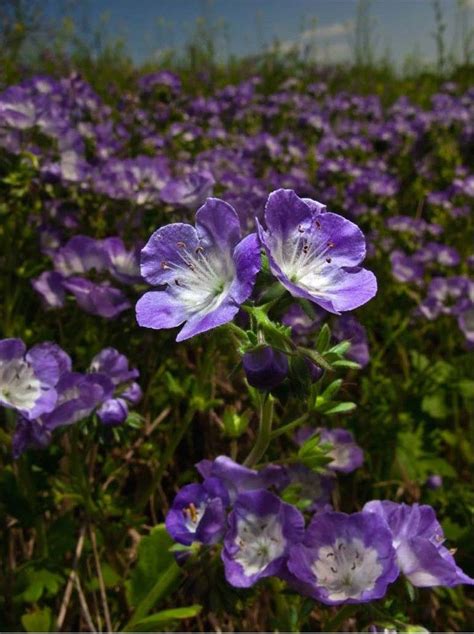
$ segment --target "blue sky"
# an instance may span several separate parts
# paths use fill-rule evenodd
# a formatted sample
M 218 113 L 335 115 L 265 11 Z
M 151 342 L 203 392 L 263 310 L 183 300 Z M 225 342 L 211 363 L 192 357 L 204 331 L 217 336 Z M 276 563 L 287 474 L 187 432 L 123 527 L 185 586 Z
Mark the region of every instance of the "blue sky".
M 277 39 L 286 47 L 296 42 L 308 44 L 315 47 L 319 57 L 337 60 L 350 57 L 357 4 L 356 0 L 83 0 L 77 4 L 74 12 L 77 17 L 86 15 L 90 24 L 94 25 L 106 18 L 108 33 L 123 37 L 134 60 L 139 63 L 148 59 L 159 56 L 160 52 L 170 47 L 181 49 L 193 31 L 197 19 L 204 17 L 208 23 L 221 24 L 219 46 L 222 55 L 231 54 L 239 56 L 269 47 Z M 427 61 L 435 59 L 436 50 L 432 34 L 435 27 L 432 0 L 371 0 L 371 14 L 374 20 L 378 52 L 389 50 L 392 59 L 400 63 L 407 55 L 416 51 L 418 57 Z M 447 27 L 446 36 L 448 52 L 455 41 L 460 42 L 458 0 L 439 0 Z M 462 20 L 468 19 L 474 29 L 474 0 L 463 0 L 466 7 Z M 53 15 L 62 14 L 67 0 L 57 0 L 49 7 Z

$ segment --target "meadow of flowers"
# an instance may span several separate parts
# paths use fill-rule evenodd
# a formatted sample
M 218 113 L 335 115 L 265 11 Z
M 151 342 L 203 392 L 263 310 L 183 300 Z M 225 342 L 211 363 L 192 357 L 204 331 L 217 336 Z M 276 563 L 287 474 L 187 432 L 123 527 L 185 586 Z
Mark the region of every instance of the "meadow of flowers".
M 474 494 L 472 472 L 474 465 L 474 86 L 440 80 L 436 89 L 390 99 L 334 88 L 330 78 L 307 69 L 276 81 L 255 74 L 237 83 L 215 82 L 206 73 L 192 86 L 170 70 L 136 75 L 123 90 L 112 83 L 98 93 L 77 71 L 61 77 L 40 74 L 4 87 L 0 95 L 0 225 L 1 299 L 0 384 L 1 425 L 0 518 L 0 629 L 35 631 L 392 631 L 467 630 L 474 621 Z

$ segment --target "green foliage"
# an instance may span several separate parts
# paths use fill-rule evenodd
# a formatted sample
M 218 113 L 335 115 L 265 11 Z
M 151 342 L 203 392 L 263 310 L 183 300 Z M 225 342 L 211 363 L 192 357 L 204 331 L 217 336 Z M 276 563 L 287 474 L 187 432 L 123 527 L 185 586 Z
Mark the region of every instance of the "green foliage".
M 39 189 L 40 159 L 30 151 L 17 156 L 0 150 L 0 280 L 2 337 L 20 336 L 29 344 L 54 339 L 73 355 L 74 367 L 86 372 L 91 356 L 107 345 L 125 352 L 140 370 L 145 400 L 120 428 L 106 429 L 93 419 L 54 434 L 55 442 L 46 451 L 31 451 L 20 461 L 11 461 L 11 438 L 15 418 L 2 409 L 0 435 L 0 628 L 5 631 L 54 631 L 71 570 L 76 570 L 95 626 L 106 629 L 104 595 L 114 629 L 128 631 L 190 630 L 295 631 L 366 629 L 372 624 L 407 632 L 423 632 L 422 621 L 432 630 L 468 629 L 474 618 L 472 599 L 460 589 L 420 591 L 400 581 L 389 599 L 375 606 L 347 606 L 338 612 L 290 592 L 280 579 L 265 580 L 253 590 L 232 589 L 223 578 L 219 546 L 204 549 L 174 545 L 162 522 L 178 488 L 196 479 L 194 463 L 226 453 L 242 462 L 250 455 L 255 464 L 300 462 L 319 474 L 328 467 L 332 447 L 315 435 L 298 448 L 292 434 L 303 425 L 349 428 L 365 451 L 365 465 L 355 474 L 342 476 L 332 498 L 336 508 L 355 512 L 370 498 L 433 504 L 439 514 L 450 548 L 459 548 L 460 563 L 472 572 L 474 511 L 474 381 L 472 357 L 453 321 L 414 322 L 413 313 L 422 292 L 412 285 L 395 283 L 382 242 L 387 239 L 410 252 L 414 237 L 387 231 L 386 216 L 406 213 L 442 225 L 446 244 L 455 246 L 464 258 L 472 252 L 472 218 L 452 218 L 441 208 L 426 207 L 427 194 L 450 185 L 460 166 L 472 164 L 472 148 L 453 125 L 437 126 L 423 138 L 432 176 L 422 174 L 409 138 L 391 158 L 402 187 L 384 208 L 359 218 L 365 232 L 377 237 L 367 266 L 376 270 L 379 296 L 356 313 L 368 332 L 371 362 L 363 371 L 350 357 L 350 343 L 335 343 L 327 322 L 303 344 L 296 343 L 289 328 L 279 322 L 291 299 L 271 275 L 265 258 L 258 289 L 261 305 L 247 305 L 242 327 L 225 327 L 176 346 L 173 333 L 139 330 L 130 318 L 106 322 L 78 310 L 71 301 L 59 312 L 42 310 L 31 288 L 31 279 L 47 268 L 46 257 L 38 252 L 38 228 L 46 208 L 58 198 L 77 212 L 82 232 L 100 239 L 109 235 L 110 218 L 126 219 L 130 204 L 91 194 L 79 187 L 48 183 Z M 62 76 L 77 69 L 111 105 L 111 123 L 120 121 L 114 94 L 134 92 L 139 73 L 166 67 L 181 71 L 185 94 L 210 97 L 219 88 L 259 74 L 264 94 L 273 95 L 289 77 L 297 82 L 301 95 L 308 97 L 307 85 L 324 79 L 329 90 L 379 95 L 384 106 L 404 96 L 425 107 L 445 80 L 457 81 L 460 90 L 472 84 L 472 47 L 464 37 L 463 65 L 455 66 L 447 48 L 441 4 L 436 2 L 438 73 L 412 57 L 404 74 L 377 56 L 369 2 L 359 3 L 353 65 L 325 67 L 280 49 L 250 59 L 221 61 L 215 38 L 223 35 L 218 24 L 198 23 L 183 56 L 172 52 L 141 69 L 134 68 L 121 38 L 106 38 L 107 24 L 91 27 L 84 42 L 71 18 L 60 26 L 44 24 L 40 2 L 17 2 L 19 14 L 5 24 L 1 48 L 2 82 L 6 85 L 38 72 Z M 290 377 L 268 397 L 245 384 L 240 363 L 240 353 L 269 344 L 289 356 Z M 123 228 L 127 241 L 144 241 L 160 223 L 178 220 L 171 209 L 155 206 L 134 212 L 144 223 Z M 62 631 L 87 629 L 77 589 L 73 584 Z M 263 127 L 257 111 L 247 120 L 227 121 L 229 134 L 257 135 Z M 205 134 L 199 140 L 177 141 L 171 152 L 188 157 L 210 146 Z M 302 498 L 303 487 L 292 483 L 282 497 L 307 513 L 312 501 Z M 315 188 L 319 156 L 310 148 L 303 167 Z M 284 112 L 268 121 L 269 129 L 284 136 L 288 123 Z M 348 185 L 342 173 L 335 186 L 342 214 Z M 262 162 L 264 172 L 287 170 L 279 157 Z M 425 484 L 431 474 L 443 475 L 444 486 L 431 492 Z M 321 378 L 312 383 L 307 361 L 321 369 Z M 134 152 L 154 156 L 155 148 L 137 143 Z M 370 159 L 360 148 L 350 148 L 346 157 Z M 317 148 L 320 132 L 309 131 L 308 146 Z M 96 529 L 99 569 L 90 536 L 90 527 Z M 311 319 L 316 317 L 313 307 L 303 300 L 299 304 Z M 157 104 L 167 103 L 168 95 L 157 95 Z M 76 562 L 79 535 L 85 538 Z M 177 107 L 176 122 L 186 121 Z M 47 142 L 38 132 L 37 147 Z
M 170 567 L 174 570 L 177 568 L 174 557 L 170 549 L 174 542 L 170 537 L 165 529 L 164 525 L 158 525 L 153 528 L 149 535 L 142 538 L 138 547 L 138 552 L 137 563 L 131 575 L 126 587 L 129 601 L 131 605 L 137 608 L 147 597 L 157 582 L 166 572 Z
M 21 618 L 21 623 L 27 632 L 47 632 L 52 631 L 53 625 L 53 616 L 49 607 L 37 608 L 34 610 L 25 614 Z

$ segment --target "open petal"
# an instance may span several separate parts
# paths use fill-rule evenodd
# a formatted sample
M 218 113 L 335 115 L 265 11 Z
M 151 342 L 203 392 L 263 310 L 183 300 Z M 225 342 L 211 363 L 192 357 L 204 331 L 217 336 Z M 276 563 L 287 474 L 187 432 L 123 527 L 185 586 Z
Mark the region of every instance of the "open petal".
M 443 586 L 452 587 L 461 583 L 466 583 L 469 578 L 464 576 L 464 579 L 458 577 L 458 569 L 453 559 L 444 558 L 437 547 L 428 540 L 423 538 L 415 537 L 401 543 L 397 550 L 397 557 L 401 570 L 414 586 L 421 587 Z
M 14 359 L 21 359 L 24 355 L 26 351 L 26 347 L 22 340 L 14 338 L 8 338 L 0 341 L 0 361 L 6 362 L 10 361 Z
M 173 283 L 178 271 L 186 268 L 186 253 L 194 254 L 199 245 L 196 230 L 191 225 L 182 223 L 174 223 L 163 227 L 154 232 L 141 252 L 141 274 L 151 285 L 159 285 L 169 283 Z
M 328 246 L 327 254 L 331 259 L 333 264 L 340 266 L 347 266 L 351 267 L 356 266 L 365 258 L 366 252 L 366 247 L 364 235 L 357 225 L 343 217 L 337 214 L 331 213 L 325 213 L 318 216 L 313 240 L 317 242 L 317 247 Z
M 354 309 L 364 304 L 374 297 L 377 291 L 377 282 L 375 276 L 372 272 L 362 268 L 346 269 L 328 268 L 321 275 L 319 283 L 318 276 L 305 278 L 299 283 L 304 282 L 306 289 L 315 302 L 330 312 L 337 313 Z
M 204 205 L 197 211 L 196 218 L 196 229 L 203 247 L 216 247 L 223 251 L 227 251 L 232 250 L 239 240 L 241 235 L 240 222 L 237 214 L 233 207 L 224 201 L 216 198 L 208 198 Z
M 254 286 L 256 277 L 260 269 L 261 265 L 260 246 L 257 234 L 253 233 L 244 238 L 236 247 L 234 251 L 233 257 L 235 265 L 236 277 L 229 290 L 229 294 L 236 303 L 240 304 L 247 300 L 251 294 Z
M 150 291 L 141 297 L 136 306 L 136 311 L 137 321 L 140 326 L 155 329 L 172 328 L 180 325 L 188 318 L 189 314 L 179 300 L 166 291 Z
M 265 221 L 269 232 L 278 236 L 280 239 L 284 240 L 300 225 L 310 221 L 314 213 L 310 206 L 297 196 L 293 190 L 287 189 L 279 189 L 269 194 L 265 209 Z
M 239 309 L 239 305 L 234 303 L 230 298 L 226 298 L 214 309 L 209 312 L 202 310 L 190 317 L 178 335 L 176 341 L 180 342 L 199 334 L 215 328 L 231 321 Z

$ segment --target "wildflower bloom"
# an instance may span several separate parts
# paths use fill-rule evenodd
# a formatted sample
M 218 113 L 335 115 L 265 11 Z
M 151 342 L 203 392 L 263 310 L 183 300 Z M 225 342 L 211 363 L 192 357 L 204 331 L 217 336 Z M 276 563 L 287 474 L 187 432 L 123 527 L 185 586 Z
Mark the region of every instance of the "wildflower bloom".
M 44 448 L 50 443 L 54 429 L 64 426 L 73 424 L 87 417 L 105 400 L 109 399 L 113 392 L 113 385 L 109 378 L 102 374 L 82 374 L 77 372 L 65 371 L 61 376 L 56 386 L 57 398 L 54 409 L 35 418 L 28 420 L 22 417 L 18 420 L 13 439 L 13 457 L 17 458 L 26 450 L 31 447 L 36 448 Z
M 62 367 L 64 353 L 55 344 L 45 343 L 34 346 L 27 352 L 26 347 L 22 340 L 12 338 L 0 340 L 0 405 L 17 410 L 23 416 L 28 419 L 32 419 L 46 412 L 50 412 L 55 406 L 57 398 L 57 393 L 55 387 L 59 379 Z
M 114 348 L 110 347 L 104 349 L 93 358 L 90 367 L 90 372 L 103 373 L 118 391 L 118 395 L 103 402 L 97 411 L 97 415 L 103 424 L 108 425 L 119 425 L 125 421 L 129 412 L 128 404 L 136 404 L 142 399 L 142 391 L 139 384 L 131 380 L 139 377 L 139 371 L 134 368 L 130 369 L 128 358 Z
M 225 530 L 226 507 L 229 503 L 229 498 L 226 489 L 218 479 L 210 477 L 204 480 L 202 484 L 193 483 L 182 488 L 175 498 L 165 520 L 166 528 L 175 541 L 185 545 L 189 545 L 196 541 L 206 544 L 214 544 L 222 538 Z
M 269 195 L 265 210 L 266 231 L 258 224 L 259 236 L 268 257 L 271 271 L 292 295 L 312 301 L 328 311 L 336 314 L 356 308 L 370 300 L 376 294 L 377 284 L 374 274 L 358 266 L 365 256 L 366 250 L 364 235 L 355 224 L 336 214 L 325 212 L 325 206 L 313 200 L 299 198 L 293 190 L 279 189 Z
M 261 578 L 276 575 L 283 571 L 290 546 L 302 540 L 304 529 L 304 519 L 301 513 L 294 507 L 281 501 L 276 495 L 264 490 L 244 492 L 238 496 L 228 520 L 229 528 L 224 540 L 224 548 L 222 552 L 226 579 L 232 585 L 238 587 L 250 587 Z
M 63 287 L 72 293 L 81 309 L 88 313 L 110 319 L 117 317 L 122 312 L 130 307 L 130 303 L 122 292 L 122 291 L 106 283 L 95 283 L 91 281 L 77 276 L 67 278 L 63 282 Z
M 422 587 L 443 586 L 451 587 L 461 584 L 474 584 L 474 580 L 469 577 L 457 566 L 451 552 L 442 544 L 445 540 L 443 530 L 436 518 L 433 508 L 428 505 L 413 505 L 399 504 L 389 501 L 374 500 L 364 505 L 363 512 L 368 512 L 381 517 L 390 529 L 399 567 L 403 573 L 414 586 Z
M 357 469 L 362 465 L 364 458 L 362 449 L 357 444 L 352 433 L 346 429 L 340 428 L 335 428 L 331 429 L 325 428 L 319 428 L 315 431 L 320 434 L 321 442 L 326 443 L 331 443 L 333 447 L 329 452 L 328 456 L 334 459 L 327 465 L 329 469 L 345 473 L 349 473 Z
M 295 442 L 300 445 L 304 444 L 312 435 L 318 434 L 322 443 L 330 443 L 332 448 L 327 455 L 333 459 L 327 466 L 328 469 L 336 472 L 349 473 L 355 470 L 361 466 L 364 460 L 363 451 L 360 446 L 356 443 L 353 435 L 350 431 L 342 428 L 313 428 L 309 426 L 302 426 L 294 435 Z
M 257 236 L 252 234 L 241 240 L 239 219 L 234 209 L 222 200 L 210 197 L 196 214 L 196 227 L 181 223 L 166 225 L 154 233 L 142 251 L 141 274 L 152 285 L 167 285 L 165 290 L 147 292 L 138 302 L 136 307 L 137 321 L 142 326 L 157 329 L 176 327 L 186 322 L 175 340 L 181 341 L 231 321 L 242 303 L 250 296 L 260 265 L 260 254 Z
M 196 464 L 197 471 L 205 478 L 212 477 L 218 478 L 224 485 L 229 495 L 232 504 L 239 494 L 244 492 L 268 488 L 272 485 L 278 487 L 286 480 L 285 472 L 282 466 L 274 465 L 270 465 L 259 471 L 243 466 L 237 463 L 230 458 L 222 455 L 217 457 L 214 461 L 207 460 L 203 460 Z
M 348 514 L 336 512 L 326 512 L 315 516 L 308 527 L 302 542 L 291 547 L 288 563 L 288 569 L 295 579 L 295 585 L 304 593 L 326 604 L 333 605 L 348 603 L 361 603 L 384 597 L 387 585 L 395 580 L 399 574 L 390 532 L 381 518 L 363 513 Z
M 338 317 L 334 323 L 333 332 L 333 336 L 337 341 L 349 340 L 352 345 L 346 354 L 347 358 L 354 361 L 363 367 L 369 363 L 370 355 L 366 330 L 362 324 L 351 314 L 344 314 Z
M 127 357 L 114 348 L 108 347 L 99 352 L 92 360 L 90 366 L 90 372 L 102 373 L 108 376 L 115 385 L 119 385 L 138 377 L 139 373 L 137 369 L 130 369 Z

